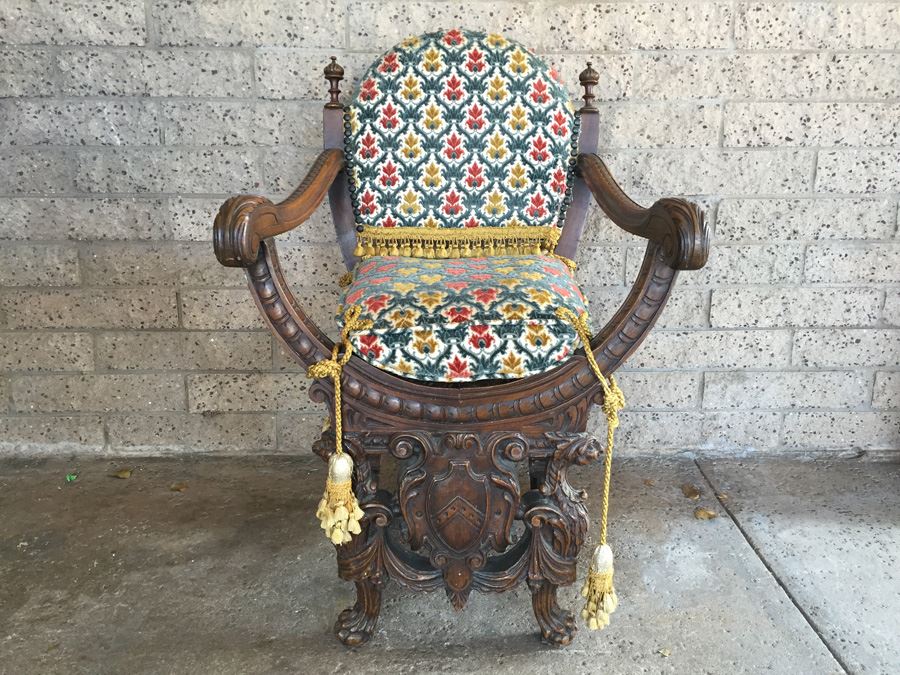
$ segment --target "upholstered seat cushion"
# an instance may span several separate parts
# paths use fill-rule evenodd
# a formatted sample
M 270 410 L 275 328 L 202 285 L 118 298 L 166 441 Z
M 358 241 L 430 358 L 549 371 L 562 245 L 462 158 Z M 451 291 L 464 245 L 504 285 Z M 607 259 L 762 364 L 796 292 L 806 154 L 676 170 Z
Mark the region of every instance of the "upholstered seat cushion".
M 418 380 L 448 382 L 520 378 L 549 370 L 567 359 L 579 345 L 574 328 L 554 315 L 557 307 L 567 307 L 577 314 L 586 311 L 586 301 L 565 262 L 550 255 L 524 255 L 439 260 L 396 256 L 377 256 L 358 263 L 351 284 L 345 291 L 342 309 L 356 304 L 361 308 L 361 318 L 373 321 L 371 329 L 350 335 L 356 353 L 373 365 L 396 374 Z

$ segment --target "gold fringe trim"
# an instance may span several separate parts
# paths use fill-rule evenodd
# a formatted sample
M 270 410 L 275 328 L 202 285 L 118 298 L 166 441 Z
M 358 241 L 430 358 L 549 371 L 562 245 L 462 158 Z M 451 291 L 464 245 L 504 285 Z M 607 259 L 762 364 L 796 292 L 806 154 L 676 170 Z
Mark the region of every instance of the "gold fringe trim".
M 431 228 L 409 227 L 387 228 L 366 226 L 357 236 L 357 245 L 353 255 L 360 258 L 375 256 L 399 256 L 437 259 L 467 257 L 484 257 L 504 255 L 534 255 L 552 253 L 560 236 L 559 228 L 551 226 L 526 226 L 459 228 Z

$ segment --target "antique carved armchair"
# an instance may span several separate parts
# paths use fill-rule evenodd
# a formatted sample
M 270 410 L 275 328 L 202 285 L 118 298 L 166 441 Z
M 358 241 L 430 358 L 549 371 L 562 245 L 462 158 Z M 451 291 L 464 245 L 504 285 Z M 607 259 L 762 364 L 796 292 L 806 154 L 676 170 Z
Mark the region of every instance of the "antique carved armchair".
M 617 390 L 609 377 L 641 343 L 665 305 L 678 271 L 704 266 L 710 244 L 701 212 L 689 202 L 665 198 L 644 209 L 626 196 L 596 153 L 599 120 L 592 89 L 600 77 L 589 67 L 580 74 L 585 100 L 577 114 L 554 73 L 537 56 L 504 37 L 454 29 L 409 39 L 374 61 L 347 109 L 338 102 L 343 70 L 334 60 L 325 68 L 331 95 L 324 111 L 324 149 L 297 190 L 278 205 L 259 196 L 237 196 L 224 203 L 215 221 L 215 252 L 221 264 L 245 268 L 256 304 L 285 349 L 315 377 L 309 396 L 329 406 L 330 426 L 312 447 L 329 465 L 328 488 L 318 514 L 337 551 L 339 576 L 356 584 L 357 601 L 336 620 L 335 633 L 348 646 L 370 638 L 380 610 L 382 587 L 389 578 L 416 591 L 443 588 L 456 608 L 463 607 L 471 590 L 501 592 L 527 580 L 543 640 L 566 645 L 576 632 L 573 616 L 557 606 L 557 587 L 575 582 L 577 554 L 585 539 L 588 520 L 583 496 L 566 482 L 566 467 L 596 462 L 605 448 L 585 432 L 590 406 L 600 404 L 615 422 Z M 335 345 L 296 303 L 279 266 L 274 237 L 302 224 L 327 196 L 348 273 L 339 317 L 343 339 Z M 571 270 L 591 195 L 616 225 L 648 242 L 640 273 L 623 305 L 593 339 L 585 331 L 586 304 Z M 587 599 L 592 628 L 615 607 L 610 583 L 605 595 Z M 380 479 L 383 459 L 397 460 L 397 491 Z M 516 463 L 527 463 L 529 485 L 520 488 Z M 515 520 L 525 524 L 521 537 L 510 534 Z

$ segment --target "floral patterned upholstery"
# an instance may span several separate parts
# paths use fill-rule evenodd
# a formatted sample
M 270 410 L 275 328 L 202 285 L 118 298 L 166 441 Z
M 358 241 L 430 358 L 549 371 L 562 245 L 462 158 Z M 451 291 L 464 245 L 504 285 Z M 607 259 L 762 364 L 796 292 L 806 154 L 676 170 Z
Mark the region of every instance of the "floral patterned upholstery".
M 395 254 L 438 258 L 499 252 L 532 253 L 553 250 L 571 190 L 572 155 L 576 147 L 577 121 L 570 99 L 549 67 L 525 48 L 501 36 L 463 30 L 451 30 L 409 38 L 377 60 L 362 79 L 355 100 L 347 110 L 345 145 L 354 211 L 359 231 L 357 256 Z M 496 246 L 483 244 L 479 236 L 502 227 L 512 239 Z M 469 231 L 463 242 L 445 239 L 448 230 Z
M 346 306 L 357 305 L 363 309 L 360 318 L 373 321 L 372 329 L 350 334 L 355 352 L 371 364 L 395 374 L 419 380 L 439 382 L 460 382 L 490 379 L 513 379 L 539 373 L 561 364 L 580 345 L 573 327 L 555 316 L 556 307 L 567 307 L 579 315 L 586 310 L 586 302 L 567 264 L 551 255 L 435 260 L 405 257 L 374 257 L 359 264 L 342 300 Z

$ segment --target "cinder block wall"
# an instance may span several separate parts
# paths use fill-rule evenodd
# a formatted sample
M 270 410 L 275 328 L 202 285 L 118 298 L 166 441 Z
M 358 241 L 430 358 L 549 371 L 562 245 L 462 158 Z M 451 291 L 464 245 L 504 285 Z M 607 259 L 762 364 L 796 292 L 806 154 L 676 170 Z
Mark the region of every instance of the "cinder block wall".
M 112 0 L 102 3 L 59 0 L 1 1 L 0 10 L 0 193 L 0 451 L 5 452 L 114 452 L 306 453 L 323 415 L 306 399 L 307 380 L 263 331 L 239 271 L 218 267 L 210 243 L 213 213 L 226 195 L 250 191 L 280 197 L 295 187 L 321 143 L 320 114 L 327 87 L 320 70 L 334 53 L 354 80 L 373 57 L 408 34 L 460 25 L 505 32 L 546 55 L 572 84 L 588 59 L 600 73 L 601 151 L 625 188 L 644 202 L 677 193 L 702 201 L 715 231 L 715 249 L 707 270 L 683 275 L 660 326 L 620 376 L 630 404 L 621 431 L 622 453 L 879 450 L 900 449 L 900 241 L 897 228 L 900 185 L 900 4 L 893 2 L 394 2 L 270 0 Z M 594 213 L 580 261 L 580 277 L 592 296 L 595 324 L 610 316 L 636 274 L 643 247 Z M 329 327 L 340 267 L 326 208 L 284 241 L 283 256 L 301 300 Z

